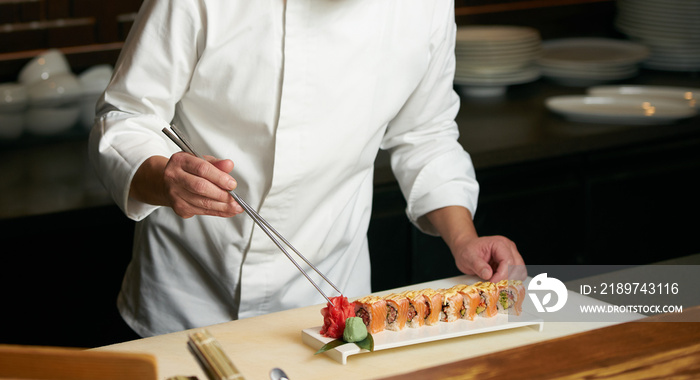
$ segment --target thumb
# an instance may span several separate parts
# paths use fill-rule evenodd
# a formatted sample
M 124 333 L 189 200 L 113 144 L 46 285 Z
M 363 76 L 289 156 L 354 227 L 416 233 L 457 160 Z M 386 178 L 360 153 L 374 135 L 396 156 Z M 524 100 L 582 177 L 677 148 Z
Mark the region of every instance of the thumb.
M 476 275 L 477 275 L 482 279 L 487 280 L 491 278 L 493 274 L 493 271 L 489 264 L 482 258 L 480 256 L 476 256 L 472 262 L 472 269 Z

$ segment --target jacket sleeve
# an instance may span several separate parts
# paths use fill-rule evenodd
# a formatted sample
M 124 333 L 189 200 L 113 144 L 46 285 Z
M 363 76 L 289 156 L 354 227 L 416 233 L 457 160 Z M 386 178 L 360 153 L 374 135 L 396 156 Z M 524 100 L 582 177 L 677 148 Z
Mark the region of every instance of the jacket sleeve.
M 382 144 L 382 149 L 388 150 L 391 156 L 391 166 L 407 203 L 406 213 L 411 221 L 421 230 L 432 235 L 437 235 L 435 228 L 423 217 L 426 213 L 447 206 L 464 206 L 474 215 L 476 210 L 479 188 L 470 156 L 458 141 L 459 133 L 455 120 L 459 107 L 459 98 L 452 87 L 455 68 L 455 57 L 454 52 L 456 28 L 453 2 L 440 2 L 434 14 L 430 50 L 430 61 L 423 78 L 402 109 L 390 124 Z
M 201 22 L 194 1 L 145 0 L 115 66 L 113 78 L 97 105 L 97 118 L 91 132 L 89 143 L 89 156 L 98 176 L 117 204 L 130 219 L 141 220 L 158 207 L 129 199 L 129 189 L 134 173 L 147 158 L 156 155 L 168 157 L 177 151 L 177 147 L 165 139 L 161 131 L 173 118 L 177 103 L 186 90 L 196 62 L 202 34 Z

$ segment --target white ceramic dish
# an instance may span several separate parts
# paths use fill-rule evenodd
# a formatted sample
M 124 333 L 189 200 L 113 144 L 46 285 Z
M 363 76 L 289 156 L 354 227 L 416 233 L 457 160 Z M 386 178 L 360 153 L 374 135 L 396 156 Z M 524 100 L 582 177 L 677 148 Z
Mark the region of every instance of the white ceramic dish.
M 528 27 L 504 25 L 474 25 L 472 26 L 465 26 L 457 28 L 456 37 L 457 43 L 488 44 L 501 44 L 526 43 L 539 40 L 540 36 L 538 29 Z
M 565 38 L 542 42 L 542 55 L 539 59 L 541 64 L 552 66 L 567 67 L 579 67 L 587 65 L 632 65 L 637 64 L 649 56 L 649 49 L 641 44 L 624 40 L 600 38 Z
M 596 86 L 588 88 L 587 93 L 592 96 L 617 96 L 621 95 L 628 96 L 637 96 L 643 98 L 660 98 L 669 99 L 686 102 L 691 107 L 700 108 L 700 88 L 691 88 L 663 86 L 635 85 L 608 85 L 606 86 Z
M 112 75 L 113 69 L 111 65 L 103 64 L 105 65 L 98 65 L 91 67 L 79 75 L 78 79 L 82 85 L 84 94 L 92 95 L 95 94 L 100 94 L 105 90 L 108 85 Z
M 64 73 L 62 74 L 53 75 L 48 79 L 36 82 L 28 86 L 27 90 L 31 106 L 42 107 L 54 107 L 63 105 L 77 100 L 82 94 L 82 87 L 76 76 L 71 73 Z
M 543 320 L 523 312 L 520 316 L 511 316 L 504 314 L 499 314 L 491 318 L 476 317 L 474 321 L 460 320 L 453 322 L 441 322 L 434 326 L 425 326 L 418 328 L 406 328 L 400 331 L 383 331 L 373 335 L 375 351 L 407 346 L 428 342 L 484 333 L 530 326 L 542 331 L 544 324 Z M 359 348 L 356 344 L 345 344 L 324 353 L 342 364 L 346 364 L 348 356 L 370 352 Z M 309 346 L 317 350 L 332 340 L 319 334 L 321 326 L 306 329 L 302 330 L 302 341 Z
M 697 115 L 697 110 L 688 106 L 683 102 L 664 99 L 640 99 L 636 97 L 616 96 L 587 96 L 572 95 L 568 96 L 560 96 L 548 98 L 545 103 L 548 109 L 573 121 L 589 123 L 599 123 L 629 125 L 645 125 L 668 124 Z
M 597 67 L 574 69 L 564 69 L 553 67 L 541 66 L 542 73 L 546 75 L 569 77 L 576 78 L 584 78 L 610 80 L 624 79 L 637 74 L 638 72 L 638 68 L 634 66 L 625 66 L 617 68 L 607 68 Z
M 500 44 L 481 44 L 461 43 L 457 43 L 455 47 L 455 52 L 458 54 L 490 54 L 513 53 L 526 54 L 534 52 L 539 52 L 541 49 L 541 41 L 535 40 L 530 42 L 524 43 Z
M 0 86 L 0 112 L 10 113 L 15 112 L 21 112 L 28 106 L 28 97 L 26 87 L 19 83 L 2 83 Z
M 470 86 L 459 85 L 456 89 L 461 96 L 472 98 L 498 98 L 504 96 L 507 92 L 508 87 L 496 85 L 490 86 L 468 85 Z
M 37 56 L 28 62 L 20 71 L 18 75 L 19 82 L 28 85 L 35 82 L 48 79 L 52 75 L 68 73 L 70 72 L 70 66 L 65 56 L 58 49 L 51 49 Z
M 651 52 L 650 56 L 644 61 L 643 66 L 656 70 L 675 71 L 700 71 L 700 8 L 700 2 L 683 0 L 617 0 L 617 14 L 614 24 L 617 29 L 632 39 L 642 43 L 650 48 Z
M 557 83 L 564 85 L 583 87 L 597 85 L 630 78 L 638 75 L 638 68 L 632 66 L 623 69 L 613 70 L 582 69 L 578 70 L 564 70 L 556 68 L 545 67 L 541 67 L 542 75 Z
M 491 65 L 485 64 L 481 64 L 463 65 L 458 62 L 455 69 L 455 73 L 457 76 L 462 75 L 468 76 L 510 75 L 517 73 L 524 69 L 528 66 L 528 62 L 517 62 L 508 64 L 506 63 L 495 63 Z
M 530 68 L 523 68 L 513 72 L 505 72 L 477 73 L 469 71 L 457 71 L 455 74 L 454 83 L 460 85 L 498 85 L 500 86 L 527 83 L 536 80 L 540 77 L 540 70 L 537 68 L 528 67 Z

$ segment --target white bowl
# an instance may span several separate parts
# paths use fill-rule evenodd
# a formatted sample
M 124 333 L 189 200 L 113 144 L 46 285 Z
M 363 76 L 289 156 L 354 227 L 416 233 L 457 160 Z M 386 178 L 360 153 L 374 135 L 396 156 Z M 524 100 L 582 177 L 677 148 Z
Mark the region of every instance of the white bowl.
M 69 73 L 70 71 L 70 66 L 65 56 L 58 50 L 54 49 L 50 49 L 29 61 L 20 71 L 18 78 L 19 82 L 28 85 L 38 81 L 45 80 L 53 75 Z
M 71 73 L 63 73 L 65 74 L 52 75 L 49 79 L 33 83 L 28 88 L 28 93 L 30 106 L 43 107 L 54 107 L 59 106 L 76 101 L 83 93 L 81 85 L 76 76 Z
M 113 71 L 112 66 L 107 64 L 99 65 L 91 67 L 79 75 L 79 80 L 83 88 L 84 94 L 101 94 L 105 90 L 111 79 Z
M 28 106 L 28 99 L 27 90 L 24 85 L 17 83 L 2 83 L 0 86 L 0 112 L 21 112 Z
M 33 134 L 41 136 L 50 136 L 60 134 L 70 129 L 77 124 L 80 114 L 80 107 L 77 105 L 65 107 L 31 107 L 26 111 L 25 127 L 27 131 Z
M 0 112 L 0 140 L 12 140 L 16 139 L 20 137 L 23 131 L 24 127 L 24 120 L 25 116 L 23 112 L 9 112 L 11 113 Z

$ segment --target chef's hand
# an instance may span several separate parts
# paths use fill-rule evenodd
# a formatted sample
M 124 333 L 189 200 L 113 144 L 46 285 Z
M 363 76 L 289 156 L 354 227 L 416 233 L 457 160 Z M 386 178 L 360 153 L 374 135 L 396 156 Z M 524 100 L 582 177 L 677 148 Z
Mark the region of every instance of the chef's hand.
M 135 199 L 149 204 L 166 206 L 171 207 L 180 217 L 189 218 L 195 215 L 208 215 L 224 217 L 230 217 L 242 213 L 243 209 L 232 197 L 227 191 L 236 189 L 237 183 L 228 173 L 233 169 L 233 162 L 229 160 L 221 160 L 208 156 L 203 160 L 187 153 L 180 152 L 174 154 L 170 159 L 160 156 L 153 156 L 146 160 L 139 168 L 134 176 L 130 190 L 130 196 Z
M 486 236 L 484 237 L 475 237 L 458 244 L 453 249 L 453 253 L 457 267 L 465 274 L 474 274 L 484 280 L 495 283 L 504 279 L 519 280 L 524 280 L 527 275 L 523 260 L 515 244 L 510 240 L 502 236 Z
M 514 242 L 502 236 L 490 236 L 478 237 L 470 213 L 465 207 L 451 206 L 429 212 L 426 216 L 443 238 L 449 247 L 455 259 L 456 264 L 459 270 L 466 274 L 475 275 L 486 281 L 497 282 L 505 279 L 524 280 L 527 274 L 524 262 Z

